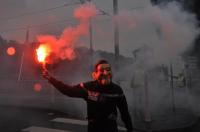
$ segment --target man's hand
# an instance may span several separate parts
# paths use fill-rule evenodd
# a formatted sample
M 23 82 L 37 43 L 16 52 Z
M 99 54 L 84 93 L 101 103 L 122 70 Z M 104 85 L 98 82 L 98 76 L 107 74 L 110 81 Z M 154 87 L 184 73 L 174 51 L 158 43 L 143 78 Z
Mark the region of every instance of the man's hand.
M 44 78 L 49 80 L 51 77 L 48 72 L 47 70 L 43 70 L 42 73 L 42 75 Z

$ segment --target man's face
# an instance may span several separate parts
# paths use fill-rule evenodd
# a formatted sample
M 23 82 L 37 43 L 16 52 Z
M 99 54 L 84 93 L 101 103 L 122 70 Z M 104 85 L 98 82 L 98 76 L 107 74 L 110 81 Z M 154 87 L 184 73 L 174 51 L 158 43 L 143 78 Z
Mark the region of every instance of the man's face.
M 112 78 L 112 74 L 110 65 L 108 64 L 99 64 L 97 67 L 96 71 L 95 72 L 95 78 L 94 76 L 95 80 L 97 80 L 100 84 L 104 85 L 106 85 L 110 84 Z

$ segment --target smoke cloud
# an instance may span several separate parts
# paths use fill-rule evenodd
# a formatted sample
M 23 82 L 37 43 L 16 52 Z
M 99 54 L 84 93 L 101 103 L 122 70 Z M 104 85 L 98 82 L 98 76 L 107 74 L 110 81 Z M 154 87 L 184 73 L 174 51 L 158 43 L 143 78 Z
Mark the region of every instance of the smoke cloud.
M 95 7 L 96 6 L 91 3 L 87 3 L 80 6 L 74 10 L 74 17 L 79 20 L 79 24 L 77 26 L 71 27 L 73 26 L 66 27 L 62 33 L 59 37 L 57 37 L 53 35 L 41 35 L 37 36 L 38 41 L 41 43 L 45 43 L 51 46 L 51 47 L 53 54 L 55 54 L 57 58 L 64 59 L 72 60 L 73 59 L 76 57 L 74 50 L 75 46 L 78 42 L 82 36 L 87 36 L 88 34 L 89 24 L 89 20 L 96 15 L 96 11 L 97 12 Z
M 191 48 L 195 39 L 199 33 L 197 26 L 197 21 L 195 15 L 190 13 L 183 10 L 179 3 L 175 2 L 172 2 L 167 5 L 162 7 L 154 6 L 149 6 L 145 8 L 131 11 L 120 11 L 118 16 L 115 17 L 115 21 L 118 21 L 121 30 L 120 34 L 121 36 L 120 38 L 123 43 L 121 42 L 122 52 L 127 51 L 130 53 L 135 51 L 134 55 L 138 57 L 141 52 L 143 52 L 141 57 L 144 57 L 149 63 L 156 64 L 166 64 L 175 57 L 180 56 L 184 52 L 190 48 Z M 148 51 L 149 53 L 145 52 Z
M 192 97 L 192 94 L 185 92 L 181 92 L 179 88 L 187 89 L 188 86 L 178 86 L 178 82 L 177 79 L 173 78 L 174 86 L 170 86 L 171 83 L 170 76 L 176 76 L 182 73 L 188 81 L 187 73 L 183 73 L 187 70 L 184 66 L 185 62 L 181 59 L 181 55 L 186 51 L 192 48 L 193 44 L 199 33 L 197 25 L 197 20 L 195 15 L 185 11 L 181 6 L 181 4 L 176 2 L 172 2 L 162 6 L 149 6 L 145 8 L 132 11 L 120 11 L 118 16 L 115 17 L 113 21 L 118 21 L 120 29 L 120 39 L 122 48 L 120 49 L 121 53 L 132 53 L 132 64 L 125 65 L 124 63 L 120 62 L 121 69 L 118 70 L 114 75 L 114 81 L 118 82 L 124 89 L 130 106 L 133 111 L 133 116 L 136 121 L 138 117 L 144 118 L 136 112 L 141 112 L 145 116 L 147 110 L 156 121 L 171 115 L 168 111 L 172 111 L 173 103 L 174 103 L 178 114 L 183 117 L 182 113 L 179 113 L 178 109 L 184 109 L 187 114 L 187 110 L 192 111 L 195 109 L 194 100 L 187 99 Z M 169 69 L 170 62 L 173 74 Z M 177 127 L 175 124 L 167 127 Z M 171 88 L 175 94 L 173 99 L 173 94 Z M 193 117 L 191 112 L 189 117 Z M 177 120 L 177 123 L 181 122 Z

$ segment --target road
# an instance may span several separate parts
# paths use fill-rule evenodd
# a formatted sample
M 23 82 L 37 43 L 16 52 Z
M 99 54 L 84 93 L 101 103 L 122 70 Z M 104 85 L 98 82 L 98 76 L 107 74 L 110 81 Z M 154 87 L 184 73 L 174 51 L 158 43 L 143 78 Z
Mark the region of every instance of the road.
M 87 132 L 87 121 L 74 118 L 75 117 L 70 117 L 70 115 L 66 113 L 61 112 L 57 110 L 48 109 L 44 108 L 27 107 L 23 106 L 12 106 L 0 105 L 0 131 L 3 132 Z M 200 130 L 200 119 L 196 124 L 190 127 L 182 129 L 174 130 L 167 130 L 164 132 L 199 132 Z M 119 132 L 125 132 L 123 127 L 119 127 Z
M 76 119 L 72 117 L 69 118 L 69 115 L 66 114 L 55 110 L 40 108 L 27 107 L 5 106 L 0 106 L 0 131 L 3 132 L 86 132 L 87 130 L 87 122 L 86 120 L 82 120 Z M 118 132 L 123 132 L 125 128 L 119 127 L 120 131 Z

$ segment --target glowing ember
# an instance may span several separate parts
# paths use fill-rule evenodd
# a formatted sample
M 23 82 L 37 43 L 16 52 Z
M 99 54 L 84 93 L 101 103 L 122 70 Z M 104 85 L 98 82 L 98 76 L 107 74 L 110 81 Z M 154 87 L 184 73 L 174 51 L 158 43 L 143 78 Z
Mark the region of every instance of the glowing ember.
M 11 56 L 15 54 L 16 51 L 14 47 L 10 47 L 8 48 L 7 49 L 7 54 Z
M 50 50 L 51 51 L 49 46 L 46 44 L 41 44 L 37 50 L 36 48 L 37 58 L 38 56 L 38 61 L 42 63 L 46 63 L 45 62 L 46 57 L 50 54 Z
M 34 89 L 36 92 L 40 92 L 42 88 L 41 84 L 37 83 L 34 85 Z

